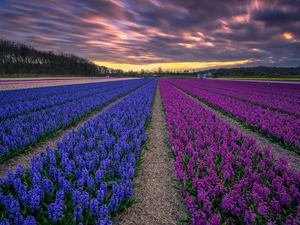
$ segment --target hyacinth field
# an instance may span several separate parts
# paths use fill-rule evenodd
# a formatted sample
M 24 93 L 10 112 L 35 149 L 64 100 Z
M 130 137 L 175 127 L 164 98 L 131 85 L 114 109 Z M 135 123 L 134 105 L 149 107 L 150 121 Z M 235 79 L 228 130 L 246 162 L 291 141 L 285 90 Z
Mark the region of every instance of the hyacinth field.
M 175 82 L 178 86 L 184 82 L 178 82 L 172 81 L 161 81 L 160 86 L 163 104 L 165 109 L 170 141 L 172 145 L 175 157 L 174 165 L 177 179 L 180 183 L 179 191 L 187 210 L 191 224 L 293 224 L 297 224 L 300 218 L 300 173 L 290 169 L 285 158 L 275 163 L 274 157 L 268 148 L 262 149 L 257 148 L 255 140 L 244 136 L 235 128 L 222 121 L 212 112 L 208 110 L 175 88 L 171 84 Z
M 137 80 L 133 82 L 131 81 L 87 84 L 64 86 L 60 87 L 38 88 L 33 91 L 27 89 L 27 91 L 4 91 L 0 93 L 1 98 L 0 103 L 0 117 L 1 121 L 0 128 L 1 141 L 0 146 L 0 162 L 25 150 L 29 145 L 33 145 L 41 139 L 53 133 L 59 129 L 66 127 L 83 117 L 89 113 L 104 106 L 113 100 L 121 96 L 130 91 L 134 90 L 146 82 L 145 80 Z
M 0 165 L 16 157 L 31 151 L 32 147 L 56 135 L 57 131 L 64 129 L 83 119 L 88 119 L 84 124 L 78 125 L 77 129 L 64 134 L 62 139 L 57 139 L 55 147 L 48 147 L 31 158 L 30 165 L 19 165 L 14 169 L 5 171 L 5 177 L 0 177 L 0 225 L 17 224 L 92 224 L 107 225 L 115 223 L 123 212 L 136 203 L 135 192 L 139 187 L 134 185 L 139 170 L 143 170 L 143 152 L 151 135 L 148 128 L 156 115 L 152 113 L 155 95 L 158 91 L 166 126 L 165 134 L 168 138 L 170 159 L 174 166 L 175 175 L 167 178 L 175 180 L 174 190 L 186 216 L 177 222 L 194 225 L 253 224 L 277 224 L 298 225 L 300 220 L 300 172 L 290 167 L 287 157 L 276 158 L 269 146 L 259 147 L 255 139 L 246 135 L 240 130 L 219 117 L 215 112 L 220 112 L 258 133 L 271 143 L 276 143 L 289 152 L 300 154 L 300 85 L 263 83 L 240 81 L 198 80 L 194 79 L 137 79 L 110 82 L 79 84 L 0 91 Z M 90 113 L 98 112 L 97 116 L 89 118 Z
M 191 82 L 187 80 L 186 81 L 170 80 L 171 84 L 207 103 L 223 111 L 228 114 L 233 116 L 238 120 L 261 133 L 276 140 L 282 145 L 299 154 L 300 154 L 300 89 L 298 85 L 272 84 L 270 88 L 267 83 L 259 83 L 254 85 L 250 82 L 231 83 L 227 84 L 226 81 L 201 81 Z

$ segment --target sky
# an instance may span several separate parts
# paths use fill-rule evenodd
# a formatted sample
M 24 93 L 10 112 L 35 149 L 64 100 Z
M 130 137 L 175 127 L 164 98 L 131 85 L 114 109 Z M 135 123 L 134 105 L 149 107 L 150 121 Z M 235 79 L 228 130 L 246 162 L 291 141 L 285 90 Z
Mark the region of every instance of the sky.
M 210 68 L 265 65 L 270 66 L 300 66 L 300 0 L 136 0 L 49 0 L 45 1 L 35 0 L 0 0 L 0 38 L 27 44 L 42 50 L 61 51 L 74 54 L 89 59 L 99 65 L 103 65 L 111 68 L 127 70 L 156 70 L 160 67 L 164 70 L 201 70 Z

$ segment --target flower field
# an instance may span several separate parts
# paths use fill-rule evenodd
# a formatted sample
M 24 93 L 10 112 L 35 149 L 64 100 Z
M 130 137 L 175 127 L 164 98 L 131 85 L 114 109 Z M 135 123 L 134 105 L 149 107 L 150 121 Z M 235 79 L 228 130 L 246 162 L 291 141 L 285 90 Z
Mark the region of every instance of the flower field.
M 1 210 L 0 214 L 1 224 L 59 224 L 77 224 L 81 222 L 85 224 L 111 224 L 111 216 L 130 205 L 132 200 L 132 179 L 135 174 L 135 166 L 139 156 L 142 144 L 146 141 L 145 128 L 150 120 L 151 105 L 157 81 L 148 81 L 146 85 L 122 99 L 116 104 L 107 109 L 94 119 L 90 120 L 77 130 L 66 134 L 62 141 L 57 141 L 57 149 L 47 148 L 45 154 L 36 155 L 31 161 L 30 168 L 24 170 L 22 166 L 18 167 L 15 173 L 8 171 L 6 175 L 6 180 L 0 179 L 0 204 Z M 110 91 L 101 98 L 111 96 L 111 100 L 117 95 L 123 94 L 146 82 L 141 80 L 125 89 L 121 88 L 117 91 Z
M 238 83 L 233 81 L 189 81 L 167 80 L 172 84 L 188 93 L 209 104 L 233 116 L 238 120 L 243 122 L 248 126 L 258 131 L 263 134 L 272 138 L 287 148 L 300 154 L 300 119 L 299 115 L 300 101 L 300 89 L 297 85 L 272 84 L 271 88 L 267 83 L 262 83 L 254 85 L 252 83 L 242 82 Z
M 255 104 L 260 106 L 264 108 L 268 108 L 274 111 L 277 111 L 289 114 L 291 115 L 300 116 L 299 110 L 297 110 L 300 106 L 300 100 L 299 96 L 300 92 L 297 85 L 279 84 L 274 83 L 270 85 L 266 83 L 240 82 L 234 82 L 210 81 L 200 80 L 192 82 L 190 81 L 186 83 L 191 86 L 200 88 L 201 89 L 239 100 L 241 100 Z
M 54 86 L 78 84 L 83 84 L 105 82 L 116 81 L 137 79 L 135 78 L 103 78 L 89 77 L 91 78 L 85 77 L 77 77 L 79 78 L 71 77 L 41 77 L 37 78 L 0 78 L 0 91 L 5 90 L 11 90 L 26 89 L 30 88 L 47 87 Z
M 184 201 L 188 216 L 191 224 L 290 224 L 298 224 L 300 217 L 300 172 L 296 172 L 290 169 L 285 158 L 275 163 L 274 157 L 268 148 L 260 149 L 256 147 L 255 140 L 244 136 L 236 129 L 221 121 L 216 115 L 185 95 L 162 79 L 160 85 L 163 103 L 166 114 L 167 125 L 169 132 L 169 138 L 174 151 L 176 178 L 180 183 L 179 192 Z M 180 86 L 179 82 L 173 82 Z
M 30 145 L 34 144 L 44 137 L 53 133 L 60 129 L 70 125 L 89 113 L 104 106 L 115 99 L 139 87 L 147 82 L 146 80 L 137 80 L 135 81 L 125 81 L 105 83 L 100 83 L 73 85 L 59 87 L 37 88 L 33 90 L 28 89 L 13 91 L 5 91 L 1 92 L 0 111 L 0 136 L 1 140 L 0 145 L 0 162 L 1 162 L 25 150 Z
M 114 223 L 121 224 L 119 219 L 126 224 L 157 224 L 160 218 L 163 224 L 176 224 L 175 214 L 181 217 L 177 222 L 194 225 L 257 224 L 274 224 L 299 225 L 300 217 L 300 169 L 300 128 L 300 92 L 298 85 L 258 83 L 238 81 L 227 81 L 184 79 L 136 79 L 99 83 L 76 84 L 5 91 L 0 92 L 0 169 L 6 177 L 0 177 L 0 225 L 84 224 L 109 225 Z M 248 132 L 261 134 L 267 144 L 276 141 L 278 147 L 284 151 L 280 156 L 274 154 L 272 145 L 258 145 L 258 137 L 254 138 L 239 127 L 232 125 L 227 119 L 232 117 L 250 128 Z M 32 146 L 38 146 L 50 137 L 55 137 L 51 146 L 30 155 L 22 166 L 22 156 L 28 154 Z M 145 206 L 135 195 L 139 187 L 144 196 Z M 292 154 L 299 162 L 296 166 L 292 168 L 290 157 L 287 153 Z M 172 193 L 174 188 L 177 194 L 172 200 L 165 194 L 167 189 Z M 19 162 L 16 166 L 10 165 L 10 159 Z M 163 151 L 166 161 L 158 160 Z M 218 117 L 219 111 L 225 115 L 222 119 Z M 2 164 L 7 164 L 10 169 L 1 168 Z M 143 177 L 136 183 L 135 176 Z M 59 130 L 65 131 L 61 136 L 57 134 Z M 153 201 L 157 210 L 151 210 Z M 76 123 L 77 129 L 69 128 Z M 184 212 L 178 213 L 180 209 L 180 203 Z M 65 132 L 66 126 L 71 131 Z M 166 212 L 156 216 L 160 211 Z M 163 185 L 157 187 L 155 183 Z

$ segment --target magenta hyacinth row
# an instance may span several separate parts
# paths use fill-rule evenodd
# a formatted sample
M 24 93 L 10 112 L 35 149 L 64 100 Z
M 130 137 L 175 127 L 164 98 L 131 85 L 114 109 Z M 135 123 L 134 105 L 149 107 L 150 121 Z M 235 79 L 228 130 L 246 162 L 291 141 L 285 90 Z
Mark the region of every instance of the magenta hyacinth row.
M 189 220 L 191 224 L 252 224 L 297 224 L 300 218 L 300 172 L 293 171 L 288 165 L 287 159 L 283 158 L 276 162 L 273 155 L 268 147 L 261 149 L 256 146 L 256 141 L 252 138 L 243 136 L 240 131 L 223 121 L 212 112 L 169 84 L 165 79 L 159 81 L 169 134 L 169 138 L 175 157 L 174 165 L 179 186 L 180 194 L 184 202 Z M 179 86 L 179 82 L 172 82 Z
M 209 91 L 201 89 L 205 83 L 197 82 L 197 80 L 193 86 L 190 82 L 182 80 L 170 79 L 168 82 L 203 101 L 233 116 L 238 120 L 259 131 L 259 132 L 278 140 L 281 144 L 294 151 L 300 154 L 300 118 L 284 113 L 259 106 L 248 101 L 244 101 Z

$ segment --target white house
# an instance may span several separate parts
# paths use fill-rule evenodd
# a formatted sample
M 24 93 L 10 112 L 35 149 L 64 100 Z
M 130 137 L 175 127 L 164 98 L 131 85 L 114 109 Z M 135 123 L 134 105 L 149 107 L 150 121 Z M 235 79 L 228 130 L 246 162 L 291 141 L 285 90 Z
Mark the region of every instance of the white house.
M 212 73 L 210 72 L 200 72 L 197 74 L 197 78 L 205 79 L 209 78 L 213 78 L 214 77 Z

